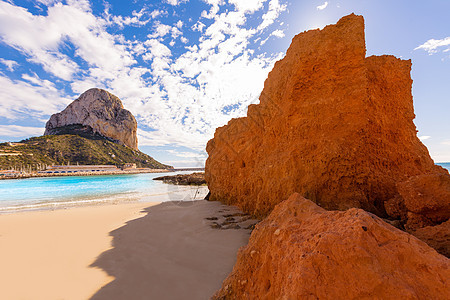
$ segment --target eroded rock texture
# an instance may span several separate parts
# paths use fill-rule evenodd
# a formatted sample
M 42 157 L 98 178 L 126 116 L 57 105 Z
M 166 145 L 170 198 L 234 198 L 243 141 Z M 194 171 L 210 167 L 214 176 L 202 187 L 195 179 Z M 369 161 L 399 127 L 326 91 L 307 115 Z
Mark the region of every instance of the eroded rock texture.
M 434 248 L 438 252 L 447 257 L 450 258 L 450 220 L 449 220 L 439 225 L 423 227 L 411 232 L 415 236 L 425 242 L 430 246 Z
M 214 137 L 207 145 L 208 156 L 205 175 L 211 194 L 211 199 L 237 205 L 247 212 L 261 216 L 267 215 L 278 202 L 297 192 L 325 208 L 342 210 L 354 207 L 362 208 L 380 216 L 400 219 L 403 224 L 410 223 L 413 229 L 442 222 L 449 218 L 448 193 L 441 193 L 424 186 L 419 188 L 427 195 L 419 199 L 416 183 L 424 181 L 433 186 L 448 190 L 450 186 L 448 171 L 434 164 L 426 148 L 417 137 L 415 127 L 410 74 L 411 62 L 390 56 L 379 56 L 365 57 L 364 22 L 363 17 L 352 14 L 343 18 L 335 25 L 330 25 L 321 30 L 311 30 L 296 36 L 283 59 L 275 64 L 266 81 L 258 105 L 249 105 L 247 117 L 232 120 L 225 126 L 217 129 Z M 421 179 L 414 176 L 426 176 Z
M 137 130 L 137 123 L 134 117 L 128 110 L 124 109 L 122 102 L 119 98 L 104 90 L 93 88 L 81 94 L 79 98 L 74 101 L 66 108 L 62 112 L 52 115 L 50 119 L 47 123 L 44 135 L 59 134 L 67 134 L 68 128 L 77 125 L 85 131 L 91 131 L 95 134 L 99 134 L 132 148 L 138 151 Z
M 450 299 L 450 261 L 416 238 L 384 222 L 373 214 L 354 208 L 344 211 L 326 211 L 298 194 L 293 194 L 289 199 L 277 205 L 268 217 L 256 226 L 247 245 L 240 250 L 233 270 L 213 299 Z

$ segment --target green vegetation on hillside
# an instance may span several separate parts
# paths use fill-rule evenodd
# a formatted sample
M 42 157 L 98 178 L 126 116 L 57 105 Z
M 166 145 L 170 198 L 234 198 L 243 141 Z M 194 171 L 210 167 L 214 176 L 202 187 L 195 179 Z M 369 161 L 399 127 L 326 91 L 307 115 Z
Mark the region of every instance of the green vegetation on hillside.
M 151 157 L 139 151 L 112 142 L 104 138 L 87 138 L 76 135 L 66 134 L 68 135 L 50 135 L 30 138 L 17 143 L 0 143 L 0 169 L 11 169 L 30 168 L 33 170 L 42 169 L 44 165 L 65 165 L 69 164 L 73 165 L 77 164 L 84 165 L 115 165 L 119 166 L 128 163 L 135 163 L 138 168 L 147 168 L 162 169 L 171 168 L 171 166 L 164 165 Z

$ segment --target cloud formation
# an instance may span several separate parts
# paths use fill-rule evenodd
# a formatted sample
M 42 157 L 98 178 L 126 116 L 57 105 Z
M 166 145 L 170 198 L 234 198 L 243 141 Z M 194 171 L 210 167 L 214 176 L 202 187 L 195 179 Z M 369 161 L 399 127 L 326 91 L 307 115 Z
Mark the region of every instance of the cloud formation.
M 446 37 L 446 38 L 438 40 L 434 39 L 431 39 L 427 41 L 423 44 L 415 48 L 414 50 L 418 50 L 420 49 L 424 50 L 430 54 L 431 55 L 436 53 L 440 51 L 445 52 L 449 52 L 450 50 L 450 37 Z
M 31 127 L 14 125 L 0 125 L 0 136 L 15 137 L 19 137 L 17 136 L 23 137 L 36 136 L 43 135 L 44 133 L 44 128 L 35 127 Z
M 13 80 L 0 73 L 0 83 L 4 87 L 0 92 L 0 117 L 14 120 L 32 114 L 43 121 L 51 114 L 62 109 L 79 94 L 92 87 L 104 88 L 121 98 L 125 106 L 136 116 L 139 126 L 140 145 L 158 146 L 163 145 L 185 145 L 195 150 L 202 150 L 213 134 L 216 127 L 224 125 L 232 118 L 245 115 L 248 105 L 257 101 L 268 73 L 282 54 L 270 55 L 257 50 L 260 45 L 251 40 L 284 37 L 284 31 L 275 21 L 288 8 L 282 0 L 204 0 L 205 9 L 199 14 L 197 19 L 173 19 L 164 7 L 149 9 L 146 5 L 132 12 L 130 16 L 114 15 L 112 6 L 105 2 L 103 14 L 94 14 L 89 1 L 74 1 L 41 0 L 41 5 L 47 5 L 45 13 L 37 13 L 9 2 L 0 1 L 0 38 L 2 42 L 22 54 L 28 62 L 43 69 L 45 73 L 26 72 Z M 142 28 L 141 32 L 149 32 L 144 37 L 124 34 L 127 28 Z M 0 63 L 12 71 L 18 65 L 15 61 L 2 59 Z M 175 7 L 188 1 L 166 0 L 167 4 Z M 258 23 L 249 25 L 249 19 L 259 13 Z M 66 89 L 58 89 L 55 82 Z
M 18 63 L 14 61 L 10 60 L 5 60 L 7 59 L 0 58 L 0 63 L 6 66 L 9 71 L 14 71 L 15 67 L 19 66 L 18 65 Z
M 324 10 L 326 7 L 327 9 L 327 7 L 329 3 L 327 2 L 323 3 L 323 4 L 316 7 L 318 11 L 319 10 Z

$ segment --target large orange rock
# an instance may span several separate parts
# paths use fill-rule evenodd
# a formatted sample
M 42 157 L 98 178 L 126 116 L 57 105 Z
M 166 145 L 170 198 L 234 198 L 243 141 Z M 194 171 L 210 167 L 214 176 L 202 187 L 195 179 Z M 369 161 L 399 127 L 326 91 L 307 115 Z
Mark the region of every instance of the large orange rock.
M 251 236 L 248 244 L 239 251 L 237 262 L 233 270 L 213 299 L 446 299 L 450 299 L 450 261 L 416 238 L 386 223 L 372 214 L 355 208 L 344 211 L 326 211 L 298 194 L 293 194 L 289 199 L 277 205 L 270 215 L 263 221 L 257 225 Z
M 426 243 L 440 253 L 446 257 L 450 258 L 450 220 L 449 220 L 439 225 L 422 227 L 410 233 Z
M 408 196 L 406 202 L 399 190 L 398 184 L 408 181 L 412 177 L 426 174 L 439 179 L 442 188 L 449 189 L 448 171 L 434 164 L 426 148 L 417 137 L 414 122 L 414 111 L 411 91 L 412 81 L 410 76 L 411 62 L 390 56 L 374 56 L 366 58 L 363 17 L 352 14 L 343 18 L 335 25 L 330 25 L 321 30 L 311 30 L 295 36 L 283 59 L 275 64 L 266 81 L 260 99 L 260 105 L 249 105 L 247 117 L 231 120 L 227 125 L 217 129 L 213 139 L 208 142 L 207 149 L 208 155 L 205 175 L 211 194 L 210 199 L 237 205 L 247 212 L 261 216 L 267 215 L 278 202 L 297 192 L 326 209 L 344 209 L 359 207 L 383 217 L 389 215 L 406 223 L 409 215 L 423 226 L 437 224 L 449 218 L 448 210 L 439 212 L 446 201 L 433 199 L 432 207 L 426 204 L 422 206 Z M 436 196 L 432 191 L 427 190 L 426 202 Z M 425 213 L 425 219 L 420 219 Z

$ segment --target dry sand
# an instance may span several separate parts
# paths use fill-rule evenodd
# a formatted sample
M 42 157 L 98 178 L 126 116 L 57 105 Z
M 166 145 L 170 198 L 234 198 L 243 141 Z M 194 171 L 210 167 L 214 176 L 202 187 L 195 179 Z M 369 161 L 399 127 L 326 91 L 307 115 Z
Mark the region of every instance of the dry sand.
M 151 203 L 134 203 L 130 204 L 107 205 L 72 208 L 63 210 L 23 212 L 11 214 L 0 215 L 0 299 L 87 299 L 95 293 L 100 287 L 114 279 L 101 270 L 89 267 L 102 252 L 111 248 L 111 237 L 109 232 L 125 224 L 128 220 L 137 218 L 143 215 L 142 208 L 150 207 Z
M 214 222 L 223 223 L 225 216 L 239 212 L 236 208 L 223 205 L 218 202 L 202 201 L 189 202 L 166 202 L 148 209 L 148 213 L 145 217 L 131 221 L 127 225 L 112 232 L 114 248 L 106 252 L 93 264 L 105 270 L 116 279 L 100 290 L 92 299 L 96 300 L 131 299 L 193 299 L 197 300 L 208 299 L 221 287 L 222 282 L 231 271 L 236 261 L 237 252 L 240 247 L 247 244 L 250 236 L 250 230 L 242 229 L 214 229 L 210 227 Z M 253 220 L 238 223 L 244 228 Z M 218 221 L 206 220 L 211 217 L 218 217 Z M 234 217 L 238 222 L 240 217 Z
M 210 228 L 214 221 L 204 219 L 208 217 L 219 217 L 218 223 L 224 222 L 224 215 L 236 213 L 238 209 L 215 202 L 195 201 L 177 203 L 171 202 L 149 207 L 152 203 L 142 203 L 74 208 L 65 210 L 19 213 L 0 216 L 0 299 L 118 299 L 207 299 L 218 289 L 234 265 L 238 248 L 246 244 L 251 230 L 241 229 L 216 229 Z M 240 222 L 243 228 L 253 221 Z M 144 207 L 147 214 L 141 214 Z

